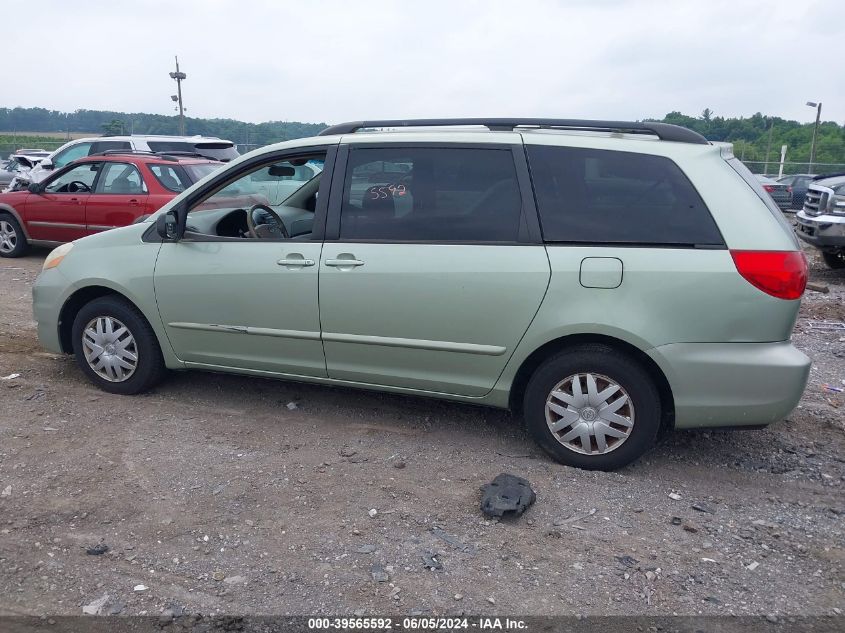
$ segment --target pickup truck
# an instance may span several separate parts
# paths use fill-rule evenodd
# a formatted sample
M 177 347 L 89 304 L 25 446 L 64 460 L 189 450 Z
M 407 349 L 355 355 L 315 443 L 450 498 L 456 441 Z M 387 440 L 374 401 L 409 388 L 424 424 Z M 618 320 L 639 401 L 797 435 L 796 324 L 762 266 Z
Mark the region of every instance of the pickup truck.
M 803 241 L 819 249 L 825 262 L 830 268 L 837 269 L 845 268 L 845 173 L 814 180 L 808 188 L 803 207 L 796 215 L 796 234 Z

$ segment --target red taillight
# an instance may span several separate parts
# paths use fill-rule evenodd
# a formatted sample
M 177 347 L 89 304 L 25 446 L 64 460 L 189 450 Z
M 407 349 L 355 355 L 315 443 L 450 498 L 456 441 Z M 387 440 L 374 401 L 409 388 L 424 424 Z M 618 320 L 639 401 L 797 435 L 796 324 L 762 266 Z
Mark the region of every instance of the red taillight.
M 807 282 L 808 272 L 806 259 L 802 251 L 746 251 L 730 250 L 731 254 L 738 272 L 751 284 L 766 293 L 778 298 L 790 300 L 798 299 L 802 296 Z
M 776 188 L 772 185 L 767 184 L 763 184 L 763 188 L 768 192 L 770 193 L 774 191 L 775 189 Z

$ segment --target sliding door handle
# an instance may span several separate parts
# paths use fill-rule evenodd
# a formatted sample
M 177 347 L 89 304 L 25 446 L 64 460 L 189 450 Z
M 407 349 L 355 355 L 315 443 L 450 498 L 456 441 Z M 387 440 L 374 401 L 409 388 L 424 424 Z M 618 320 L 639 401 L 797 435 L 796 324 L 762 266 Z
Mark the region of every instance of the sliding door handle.
M 325 266 L 338 267 L 352 267 L 363 266 L 366 262 L 356 259 L 329 259 L 325 261 Z

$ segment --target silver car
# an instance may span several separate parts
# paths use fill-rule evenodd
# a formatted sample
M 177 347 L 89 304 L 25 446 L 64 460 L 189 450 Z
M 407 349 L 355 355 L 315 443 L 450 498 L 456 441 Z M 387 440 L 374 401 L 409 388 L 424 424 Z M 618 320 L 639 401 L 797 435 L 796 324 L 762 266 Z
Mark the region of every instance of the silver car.
M 792 204 L 792 193 L 789 185 L 774 180 L 763 175 L 755 174 L 755 176 L 761 184 L 763 188 L 773 199 L 779 208 L 783 211 L 791 210 Z

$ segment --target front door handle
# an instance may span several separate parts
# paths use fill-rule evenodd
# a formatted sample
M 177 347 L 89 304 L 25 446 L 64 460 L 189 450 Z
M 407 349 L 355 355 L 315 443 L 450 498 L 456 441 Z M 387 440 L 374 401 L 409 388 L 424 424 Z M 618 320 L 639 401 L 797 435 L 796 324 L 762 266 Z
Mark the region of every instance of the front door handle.
M 300 253 L 293 253 L 288 256 L 277 261 L 277 264 L 281 266 L 296 267 L 309 267 L 315 265 L 315 261 L 311 259 L 305 259 Z
M 136 199 L 130 199 L 128 202 L 129 206 L 138 206 L 139 204 L 138 200 Z

